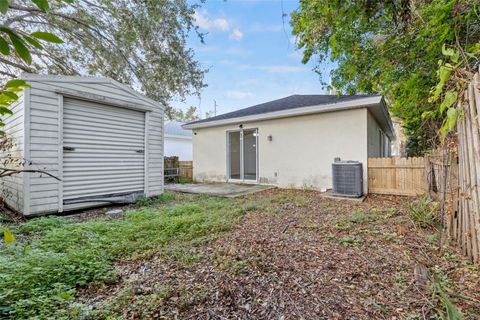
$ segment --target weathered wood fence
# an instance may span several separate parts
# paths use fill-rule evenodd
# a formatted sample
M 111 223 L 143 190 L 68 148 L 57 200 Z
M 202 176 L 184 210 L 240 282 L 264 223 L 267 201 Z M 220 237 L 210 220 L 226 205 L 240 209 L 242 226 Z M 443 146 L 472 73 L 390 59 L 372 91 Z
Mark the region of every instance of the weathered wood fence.
M 173 156 L 171 157 L 164 157 L 164 175 L 165 179 L 185 178 L 190 180 L 193 179 L 193 161 L 179 161 L 177 156 Z
M 193 178 L 193 161 L 179 161 L 180 176 L 187 179 L 192 180 Z
M 478 73 L 476 73 L 473 80 L 469 85 L 461 105 L 463 112 L 457 124 L 458 139 L 457 143 L 458 161 L 458 208 L 452 214 L 448 216 L 448 224 L 450 236 L 458 242 L 462 248 L 464 253 L 475 261 L 480 263 L 480 116 L 480 78 Z

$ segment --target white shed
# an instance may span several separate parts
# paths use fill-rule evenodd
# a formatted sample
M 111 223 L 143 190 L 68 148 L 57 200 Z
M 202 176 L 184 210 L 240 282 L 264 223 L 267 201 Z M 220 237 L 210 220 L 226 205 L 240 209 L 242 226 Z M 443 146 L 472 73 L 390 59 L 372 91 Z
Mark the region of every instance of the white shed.
M 32 86 L 24 91 L 19 102 L 12 106 L 13 115 L 6 117 L 4 130 L 9 138 L 14 140 L 15 145 L 10 152 L 14 157 L 25 159 L 24 169 L 43 170 L 59 178 L 60 181 L 41 173 L 24 173 L 3 180 L 3 196 L 7 205 L 27 216 L 54 213 L 112 203 L 134 201 L 139 195 L 154 196 L 163 192 L 163 128 L 164 108 L 156 102 L 146 97 L 127 86 L 110 79 L 86 77 L 54 76 L 32 75 L 28 74 L 21 77 Z

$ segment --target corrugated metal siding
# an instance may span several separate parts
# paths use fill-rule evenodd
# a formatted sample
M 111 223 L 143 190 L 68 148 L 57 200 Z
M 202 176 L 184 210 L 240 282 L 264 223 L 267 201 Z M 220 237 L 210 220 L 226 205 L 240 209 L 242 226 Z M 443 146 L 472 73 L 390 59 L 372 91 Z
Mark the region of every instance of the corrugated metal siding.
M 164 113 L 156 111 L 150 113 L 148 129 L 149 133 L 148 137 L 149 139 L 148 176 L 148 196 L 153 196 L 161 194 L 163 191 L 163 185 L 164 181 L 163 174 L 163 156 L 164 152 L 163 121 Z
M 74 147 L 73 151 L 63 150 L 63 192 L 64 200 L 95 196 L 126 193 L 131 192 L 142 192 L 144 188 L 144 154 L 136 152 L 140 150 L 144 151 L 145 116 L 144 112 L 136 111 L 72 99 L 64 99 L 63 126 L 63 147 Z
M 43 169 L 55 175 L 59 174 L 58 168 L 59 132 L 58 122 L 59 116 L 59 94 L 55 93 L 58 88 L 81 91 L 122 100 L 132 104 L 141 105 L 148 105 L 126 90 L 109 83 L 103 83 L 83 81 L 71 81 L 67 82 L 51 80 L 28 80 L 32 87 L 30 91 L 31 125 L 30 140 L 31 156 L 34 167 Z M 159 107 L 149 112 L 149 144 L 151 148 L 149 152 L 150 157 L 147 161 L 150 174 L 148 178 L 149 195 L 157 195 L 163 191 L 163 110 Z M 58 198 L 59 182 L 52 178 L 31 173 L 30 198 L 31 196 L 30 214 L 37 214 L 58 211 L 59 207 Z M 53 119 L 58 121 L 54 124 Z
M 14 158 L 21 161 L 24 156 L 24 104 L 23 106 L 24 99 L 24 95 L 22 94 L 17 102 L 11 105 L 10 109 L 14 114 L 4 118 L 5 127 L 1 129 L 6 132 L 6 137 L 13 139 L 13 147 L 7 152 L 0 152 L 0 158 L 3 159 L 9 154 Z M 18 211 L 23 211 L 23 173 L 12 176 L 3 178 L 0 182 L 0 191 L 7 205 Z M 8 167 L 18 168 L 14 166 L 10 166 Z
M 28 150 L 30 154 L 29 159 L 31 163 L 30 168 L 44 170 L 55 176 L 58 176 L 59 124 L 58 126 L 59 108 L 58 96 L 54 91 L 54 87 L 42 83 L 34 82 L 29 82 L 32 87 L 30 90 L 30 123 L 26 125 L 29 129 L 30 146 Z M 33 214 L 58 211 L 58 181 L 48 176 L 35 173 L 29 174 L 29 183 L 28 187 L 30 196 L 29 208 L 24 211 L 28 214 Z

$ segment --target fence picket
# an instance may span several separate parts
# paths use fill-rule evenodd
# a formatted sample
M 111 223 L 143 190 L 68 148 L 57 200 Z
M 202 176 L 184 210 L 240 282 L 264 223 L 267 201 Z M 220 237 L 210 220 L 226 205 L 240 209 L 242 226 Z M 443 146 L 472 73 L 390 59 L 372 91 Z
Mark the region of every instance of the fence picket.
M 475 97 L 474 90 L 475 92 L 474 81 L 468 86 L 468 99 L 466 105 L 467 111 L 465 115 L 469 124 L 469 128 L 471 139 L 469 139 L 470 155 L 470 163 L 473 164 L 469 167 L 471 178 L 471 195 L 472 211 L 470 215 L 471 219 L 470 234 L 471 232 L 472 251 L 473 259 L 476 261 L 480 259 L 480 250 L 479 246 L 480 234 L 480 196 L 479 192 L 480 178 L 480 152 L 479 143 L 480 137 L 477 124 L 475 112 Z
M 381 194 L 391 194 L 412 196 L 416 196 L 425 193 L 424 182 L 425 184 L 425 166 L 423 158 L 368 158 L 369 192 Z

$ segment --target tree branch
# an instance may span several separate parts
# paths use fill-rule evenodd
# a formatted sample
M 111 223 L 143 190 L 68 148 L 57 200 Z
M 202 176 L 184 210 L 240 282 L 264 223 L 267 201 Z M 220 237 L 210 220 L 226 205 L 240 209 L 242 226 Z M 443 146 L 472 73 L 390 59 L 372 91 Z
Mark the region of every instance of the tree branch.
M 15 78 L 18 76 L 14 74 L 7 71 L 0 70 L 0 74 L 3 75 L 13 78 Z
M 0 174 L 0 178 L 1 178 L 24 172 L 27 173 L 39 173 L 47 175 L 59 181 L 62 181 L 59 178 L 47 172 L 42 170 L 24 169 L 12 169 L 1 167 L 0 166 L 0 170 L 2 170 L 2 172 Z
M 24 65 L 11 61 L 8 60 L 1 57 L 0 58 L 0 62 L 10 66 L 15 67 L 22 70 L 26 72 L 32 72 L 32 69 L 31 69 Z

